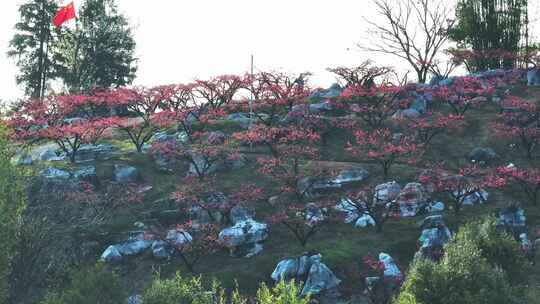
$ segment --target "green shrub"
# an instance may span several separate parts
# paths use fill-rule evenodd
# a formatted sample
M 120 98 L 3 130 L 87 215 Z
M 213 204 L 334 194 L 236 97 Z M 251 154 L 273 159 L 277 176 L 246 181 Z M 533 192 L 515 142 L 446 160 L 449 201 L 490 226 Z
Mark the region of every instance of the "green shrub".
M 490 218 L 481 222 L 473 222 L 460 229 L 454 241 L 445 246 L 445 256 L 440 263 L 423 260 L 419 260 L 413 264 L 403 285 L 401 293 L 395 303 L 400 304 L 451 304 L 455 303 L 468 304 L 507 304 L 516 303 L 517 295 L 516 291 L 510 284 L 504 271 L 501 267 L 506 261 L 503 257 L 510 258 L 506 250 L 510 243 L 496 231 L 491 229 L 494 224 Z M 497 246 L 501 246 L 501 252 L 497 253 Z
M 146 289 L 143 295 L 143 303 L 148 304 L 177 304 L 181 303 L 198 304 L 206 304 L 213 303 L 213 299 L 220 297 L 221 293 L 221 288 L 219 288 L 218 284 L 214 284 L 212 290 L 207 290 L 202 283 L 201 277 L 196 277 L 188 279 L 181 276 L 180 273 L 176 273 L 175 277 L 170 279 L 163 279 L 156 277 L 149 288 Z
M 249 303 L 266 304 L 305 304 L 309 303 L 309 298 L 298 298 L 299 288 L 293 281 L 288 283 L 282 281 L 272 288 L 268 288 L 264 283 L 258 289 L 255 302 L 249 302 L 246 298 L 239 293 L 237 287 L 228 297 L 226 293 L 219 283 L 214 282 L 209 289 L 205 288 L 202 282 L 201 277 L 187 278 L 182 277 L 180 273 L 176 273 L 175 277 L 170 279 L 163 279 L 156 277 L 150 287 L 146 289 L 143 295 L 143 304 L 150 304 L 245 304 Z M 55 302 L 45 303 L 48 304 L 58 304 Z
M 9 148 L 9 144 L 7 141 L 7 134 L 4 126 L 0 124 L 0 303 L 6 303 L 9 293 L 9 284 L 8 280 L 11 270 L 11 263 L 12 259 L 15 254 L 15 247 L 17 243 L 17 238 L 19 223 L 24 209 L 26 205 L 23 176 L 20 170 L 11 163 L 12 154 Z
M 117 304 L 126 301 L 127 296 L 120 284 L 118 276 L 113 272 L 107 270 L 103 264 L 97 264 L 96 266 L 72 272 L 68 286 L 61 293 L 49 293 L 41 303 L 46 304 Z
M 525 278 L 524 273 L 526 272 L 527 262 L 519 247 L 519 243 L 506 233 L 499 231 L 496 227 L 496 223 L 495 218 L 490 217 L 471 222 L 462 227 L 456 237 L 456 241 L 465 240 L 469 240 L 478 246 L 481 251 L 481 255 L 485 258 L 490 265 L 494 267 L 499 267 L 503 269 L 512 283 L 522 282 Z
M 263 283 L 257 292 L 257 304 L 308 304 L 310 301 L 308 297 L 304 298 L 299 298 L 298 295 L 300 292 L 298 287 L 294 281 L 287 283 L 282 281 L 271 289 L 270 289 Z

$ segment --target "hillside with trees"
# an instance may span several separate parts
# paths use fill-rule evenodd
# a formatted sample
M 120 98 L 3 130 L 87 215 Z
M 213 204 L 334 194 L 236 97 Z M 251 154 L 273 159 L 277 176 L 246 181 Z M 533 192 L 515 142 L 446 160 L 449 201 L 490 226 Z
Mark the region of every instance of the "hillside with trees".
M 540 150 L 540 54 L 529 34 L 527 0 L 460 0 L 455 8 L 442 0 L 373 0 L 384 22 L 371 22 L 375 43 L 365 49 L 398 57 L 414 71 L 415 79 L 366 58 L 353 67 L 328 67 L 339 82 L 326 89 L 311 86 L 310 74 L 270 70 L 147 87 L 130 85 L 136 73 L 135 43 L 126 18 L 116 10 L 115 1 L 85 1 L 75 30 L 51 25 L 46 21 L 60 8 L 53 1 L 33 0 L 21 5 L 21 23 L 17 23 L 10 56 L 19 56 L 20 80 L 28 96 L 4 110 L 0 124 L 0 233 L 0 303 L 248 304 L 367 303 L 374 304 L 539 303 L 540 269 L 536 264 L 536 248 L 540 243 Z M 52 90 L 51 82 L 61 82 L 63 90 Z

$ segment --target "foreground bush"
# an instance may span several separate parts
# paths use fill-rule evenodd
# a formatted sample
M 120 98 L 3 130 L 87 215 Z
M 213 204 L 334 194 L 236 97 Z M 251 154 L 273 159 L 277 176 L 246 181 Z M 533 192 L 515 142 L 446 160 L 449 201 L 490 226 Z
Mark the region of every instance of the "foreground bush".
M 239 294 L 237 290 L 233 291 L 229 298 L 224 289 L 216 282 L 213 283 L 211 288 L 206 288 L 202 282 L 201 277 L 187 278 L 182 277 L 180 273 L 176 273 L 175 277 L 168 279 L 162 279 L 158 277 L 153 281 L 152 285 L 145 290 L 143 297 L 143 304 L 177 304 L 181 303 L 198 304 L 246 304 L 250 303 L 265 304 L 305 304 L 309 303 L 309 298 L 298 298 L 300 291 L 298 287 L 293 281 L 289 283 L 281 282 L 272 288 L 269 288 L 263 283 L 257 292 L 256 299 L 254 302 Z
M 525 257 L 522 253 L 518 242 L 513 239 L 510 235 L 497 229 L 495 219 L 490 217 L 482 220 L 473 221 L 465 225 L 456 236 L 456 242 L 465 242 L 469 241 L 477 245 L 480 250 L 482 257 L 493 267 L 499 267 L 504 271 L 511 283 L 516 283 L 523 282 L 527 268 L 527 262 Z
M 75 271 L 71 274 L 68 286 L 61 293 L 49 293 L 41 303 L 46 304 L 116 304 L 125 302 L 127 296 L 124 292 L 117 275 L 113 272 L 107 270 L 103 264 L 97 264 L 96 266 L 80 270 Z
M 214 284 L 211 290 L 207 290 L 203 285 L 200 277 L 188 279 L 182 277 L 180 273 L 176 273 L 175 277 L 170 279 L 162 279 L 158 277 L 152 282 L 151 286 L 146 289 L 143 296 L 143 303 L 148 304 L 170 304 L 185 303 L 200 304 L 213 303 L 215 298 L 219 297 L 221 290 L 217 284 Z
M 271 289 L 270 289 L 263 283 L 259 289 L 257 293 L 257 304 L 306 304 L 310 303 L 309 298 L 299 298 L 298 295 L 300 291 L 294 281 L 287 283 L 282 281 Z
M 21 216 L 25 206 L 25 198 L 24 185 L 21 172 L 11 163 L 11 152 L 7 140 L 7 134 L 4 126 L 0 124 L 0 303 L 6 303 L 8 298 L 9 290 L 8 278 L 11 271 L 11 262 L 16 250 L 18 229 Z
M 439 264 L 426 260 L 419 260 L 414 263 L 404 284 L 401 293 L 396 302 L 398 304 L 452 304 L 456 303 L 467 304 L 505 304 L 518 303 L 516 289 L 511 286 L 503 269 L 507 269 L 511 265 L 516 265 L 516 260 L 520 260 L 520 254 L 512 249 L 515 244 L 495 230 L 494 222 L 489 218 L 480 222 L 476 221 L 467 225 L 458 232 L 454 241 L 448 244 L 445 248 L 446 255 Z

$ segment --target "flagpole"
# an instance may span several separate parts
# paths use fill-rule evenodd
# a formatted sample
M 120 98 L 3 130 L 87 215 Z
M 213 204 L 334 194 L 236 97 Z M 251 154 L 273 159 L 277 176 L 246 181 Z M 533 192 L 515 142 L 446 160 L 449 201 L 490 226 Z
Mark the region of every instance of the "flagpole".
M 251 80 L 252 81 L 251 86 L 252 88 L 251 93 L 251 97 L 249 103 L 250 116 L 249 114 L 250 121 L 250 127 L 251 127 L 253 112 L 252 104 L 253 102 L 254 97 L 253 90 L 254 72 L 254 57 L 252 53 L 251 55 L 251 66 L 250 70 Z
M 253 117 L 253 109 L 252 105 L 254 97 L 253 89 L 254 73 L 254 57 L 252 53 L 251 55 L 251 62 L 250 73 L 251 85 L 250 83 L 251 89 L 249 103 L 249 112 L 250 110 L 249 117 L 249 129 L 251 129 L 253 120 L 252 115 Z M 253 149 L 253 144 L 250 140 L 250 151 L 254 150 Z

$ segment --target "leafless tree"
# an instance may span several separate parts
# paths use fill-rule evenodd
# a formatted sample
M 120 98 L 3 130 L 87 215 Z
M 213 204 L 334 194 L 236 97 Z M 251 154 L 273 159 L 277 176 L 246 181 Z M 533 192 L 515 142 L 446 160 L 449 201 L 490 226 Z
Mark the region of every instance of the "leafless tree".
M 371 26 L 369 33 L 372 38 L 369 45 L 358 44 L 360 48 L 366 51 L 377 52 L 394 55 L 407 61 L 416 73 L 420 83 L 425 83 L 429 72 L 432 71 L 432 65 L 436 64 L 437 55 L 441 53 L 448 39 L 448 29 L 453 26 L 454 20 L 448 18 L 453 15 L 452 1 L 444 0 L 372 0 L 377 9 L 377 13 L 383 18 L 384 22 L 378 22 L 365 18 Z
M 372 60 L 366 60 L 358 66 L 352 67 L 347 67 L 341 66 L 333 68 L 329 68 L 326 70 L 337 75 L 339 84 L 344 87 L 354 86 L 358 86 L 366 88 L 369 88 L 376 84 L 375 80 L 379 78 L 383 78 L 383 82 L 387 81 L 388 75 L 394 71 L 392 68 L 384 66 L 380 67 L 374 66 Z

